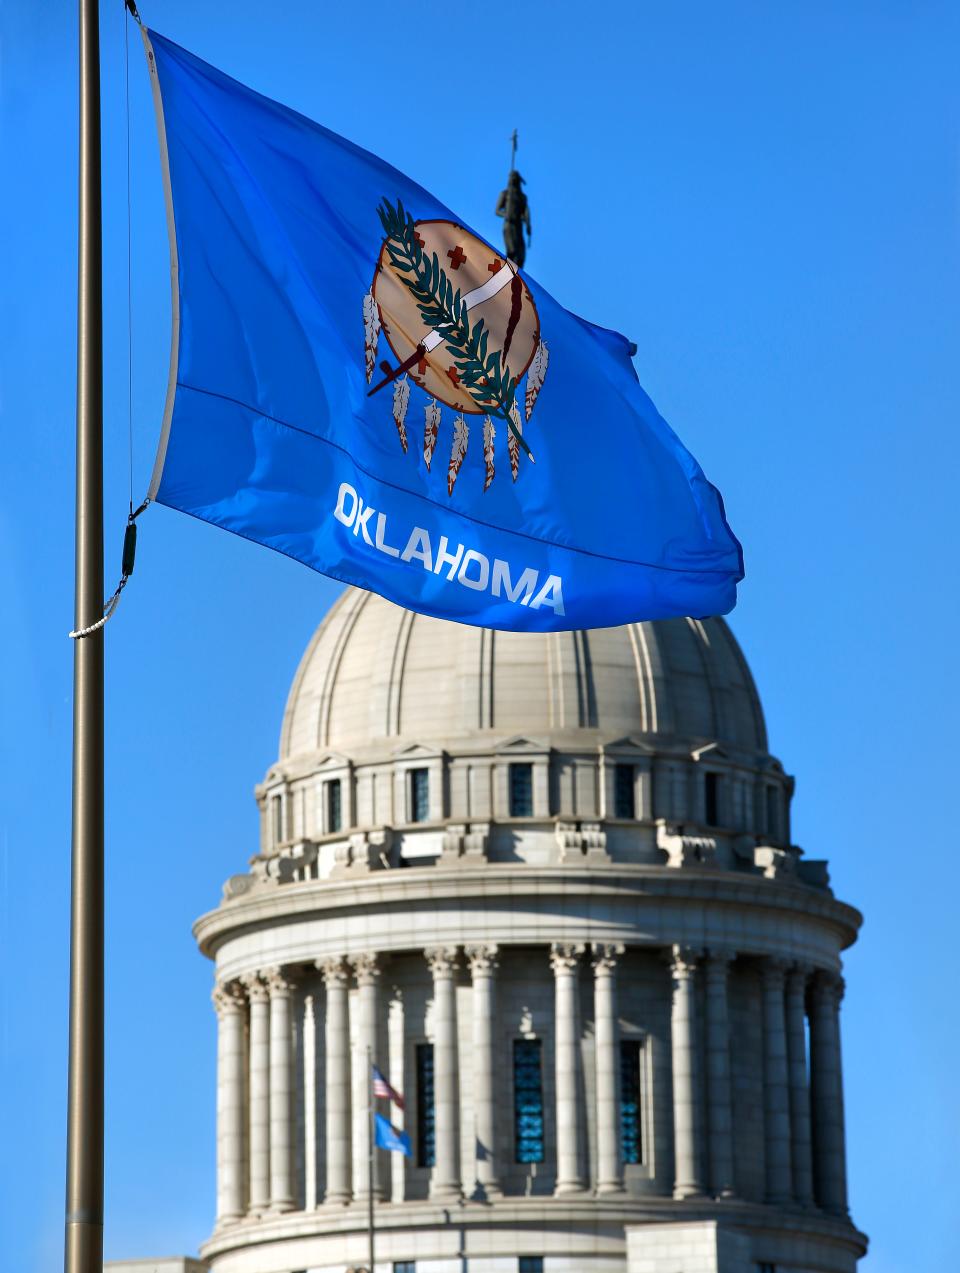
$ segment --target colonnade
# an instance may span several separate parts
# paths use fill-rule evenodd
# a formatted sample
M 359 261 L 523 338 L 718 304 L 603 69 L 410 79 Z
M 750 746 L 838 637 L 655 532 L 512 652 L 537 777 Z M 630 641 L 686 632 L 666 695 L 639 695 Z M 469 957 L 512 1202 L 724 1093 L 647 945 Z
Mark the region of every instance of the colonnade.
M 762 995 L 763 1137 L 766 1201 L 847 1214 L 839 1019 L 842 980 L 833 974 L 765 957 L 760 960 Z M 217 1181 L 218 1225 L 297 1207 L 294 1167 L 294 1034 L 291 1011 L 296 969 L 269 968 L 216 988 L 213 999 L 218 1014 Z M 554 979 L 555 1194 L 620 1194 L 625 1186 L 620 1141 L 619 1060 L 616 976 L 624 945 L 555 943 L 548 952 Z M 671 1046 L 673 1097 L 674 1198 L 736 1197 L 729 994 L 732 951 L 674 946 L 667 953 L 672 971 Z M 462 1069 L 469 1069 L 477 1142 L 476 1183 L 490 1199 L 503 1193 L 499 1167 L 508 1148 L 497 1144 L 495 1073 L 497 946 L 486 944 L 462 948 L 472 985 L 472 1056 L 458 1057 L 456 985 L 462 957 L 457 946 L 433 947 L 423 951 L 433 982 L 434 1161 L 430 1178 L 430 1198 L 447 1202 L 462 1197 L 459 1096 Z M 325 1188 L 324 1206 L 384 1197 L 378 1162 L 367 1176 L 368 1056 L 377 1057 L 381 961 L 374 953 L 324 959 L 316 964 L 325 988 L 324 1029 L 310 1028 L 311 1047 L 323 1048 Z M 581 974 L 589 958 L 593 987 L 595 1176 L 588 1181 L 581 1067 Z M 351 1049 L 348 1003 L 351 981 L 356 985 L 354 1042 Z M 807 1021 L 810 1043 L 808 1082 Z

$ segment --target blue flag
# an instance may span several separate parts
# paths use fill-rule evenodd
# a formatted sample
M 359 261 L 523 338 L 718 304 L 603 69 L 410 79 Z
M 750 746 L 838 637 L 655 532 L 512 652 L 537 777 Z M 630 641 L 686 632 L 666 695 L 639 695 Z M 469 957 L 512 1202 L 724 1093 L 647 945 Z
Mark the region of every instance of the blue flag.
M 393 1152 L 400 1152 L 407 1156 L 413 1156 L 409 1134 L 396 1128 L 382 1115 L 377 1112 L 374 1116 L 375 1122 L 375 1143 L 378 1148 Z
M 289 555 L 334 578 L 368 588 L 416 611 L 487 627 L 523 630 L 587 628 L 661 617 L 726 613 L 735 605 L 743 555 L 725 519 L 721 498 L 637 383 L 626 338 L 578 318 L 427 191 L 379 158 L 233 80 L 157 34 L 145 35 L 161 138 L 174 278 L 174 332 L 169 389 L 150 497 Z

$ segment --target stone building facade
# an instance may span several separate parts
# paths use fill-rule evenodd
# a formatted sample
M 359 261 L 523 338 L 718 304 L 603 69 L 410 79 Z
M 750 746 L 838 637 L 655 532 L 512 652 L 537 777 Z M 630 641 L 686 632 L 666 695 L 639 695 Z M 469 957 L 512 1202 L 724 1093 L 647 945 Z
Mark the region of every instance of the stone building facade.
M 215 1273 L 337 1273 L 366 1266 L 368 1200 L 373 1189 L 379 1273 L 853 1273 L 866 1244 L 847 1214 L 840 1034 L 841 952 L 855 940 L 861 916 L 831 894 L 825 863 L 808 859 L 790 842 L 791 779 L 769 752 L 761 706 L 745 659 L 723 620 L 677 620 L 555 635 L 493 633 L 408 613 L 371 594 L 348 589 L 319 628 L 303 658 L 285 710 L 279 759 L 258 789 L 262 841 L 249 873 L 228 880 L 222 903 L 195 924 L 199 946 L 215 963 L 218 1025 L 216 1226 L 202 1253 Z M 404 1110 L 376 1103 L 412 1139 L 412 1157 L 378 1151 L 368 1171 L 369 1056 L 406 1100 Z

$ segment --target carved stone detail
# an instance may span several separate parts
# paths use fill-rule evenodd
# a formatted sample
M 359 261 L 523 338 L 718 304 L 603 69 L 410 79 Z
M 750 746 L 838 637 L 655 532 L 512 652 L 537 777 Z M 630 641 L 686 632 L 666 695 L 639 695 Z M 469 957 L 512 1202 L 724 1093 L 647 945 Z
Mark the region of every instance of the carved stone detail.
M 241 983 L 246 990 L 248 998 L 251 1003 L 263 1003 L 268 1001 L 269 993 L 267 986 L 263 981 L 259 973 L 250 973 L 240 978 Z
M 797 856 L 795 852 L 771 846 L 757 846 L 754 851 L 754 865 L 763 871 L 764 876 L 771 879 L 796 876 Z
M 451 823 L 446 826 L 443 835 L 440 863 L 445 864 L 452 860 L 456 861 L 461 860 L 483 862 L 487 860 L 490 826 L 490 822 L 471 822 L 469 823 Z
M 218 1018 L 232 1012 L 241 1013 L 245 1011 L 246 1002 L 242 987 L 237 980 L 225 983 L 219 983 L 214 987 L 211 998 Z
M 581 822 L 558 820 L 555 825 L 555 835 L 560 850 L 559 859 L 562 864 L 606 863 L 611 860 L 606 848 L 606 834 L 602 823 L 589 821 Z
M 679 945 L 673 945 L 671 952 L 671 965 L 674 978 L 678 981 L 692 978 L 695 974 L 703 955 L 703 951 L 698 948 Z
M 593 943 L 591 947 L 591 962 L 596 976 L 611 974 L 615 969 L 618 961 L 625 951 L 625 946 L 621 943 Z
M 458 967 L 458 948 L 454 946 L 440 946 L 425 949 L 423 953 L 434 979 L 454 976 Z
M 700 868 L 716 865 L 717 841 L 714 837 L 686 834 L 681 826 L 674 826 L 660 821 L 657 825 L 657 847 L 667 854 L 667 866 L 673 868 Z
M 271 997 L 288 996 L 292 993 L 295 987 L 295 983 L 291 975 L 291 970 L 285 967 L 275 966 L 264 970 L 261 974 L 266 984 Z
M 555 976 L 575 971 L 585 950 L 585 943 L 552 943 L 550 950 L 550 964 Z
M 364 874 L 383 869 L 388 865 L 387 859 L 392 843 L 392 829 L 387 827 L 370 830 L 353 832 L 333 845 L 334 864 L 330 872 L 330 879 L 346 875 Z
M 359 987 L 375 985 L 381 970 L 378 963 L 379 957 L 375 952 L 367 952 L 349 957 L 353 968 L 357 983 Z
M 317 960 L 315 966 L 322 976 L 327 990 L 343 988 L 347 986 L 349 979 L 349 969 L 342 956 L 333 956 Z
M 484 945 L 473 945 L 465 947 L 465 954 L 468 961 L 472 977 L 492 976 L 498 967 L 498 947 L 492 943 Z

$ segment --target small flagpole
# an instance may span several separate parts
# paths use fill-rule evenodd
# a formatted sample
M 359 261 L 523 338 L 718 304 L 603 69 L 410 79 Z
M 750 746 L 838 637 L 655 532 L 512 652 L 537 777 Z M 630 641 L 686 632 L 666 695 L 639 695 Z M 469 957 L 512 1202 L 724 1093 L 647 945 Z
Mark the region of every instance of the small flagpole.
M 375 1273 L 374 1187 L 374 1104 L 372 1070 L 372 1059 L 371 1048 L 367 1045 L 368 1097 L 368 1228 L 369 1252 L 369 1273 Z
M 104 906 L 103 873 L 104 831 L 103 628 L 74 642 L 73 775 L 68 1082 L 64 1273 L 101 1273 L 103 1246 L 104 1038 Z M 102 331 L 102 241 L 99 32 L 99 0 L 79 0 L 79 176 L 75 578 L 75 630 L 79 632 L 101 618 L 103 612 Z

